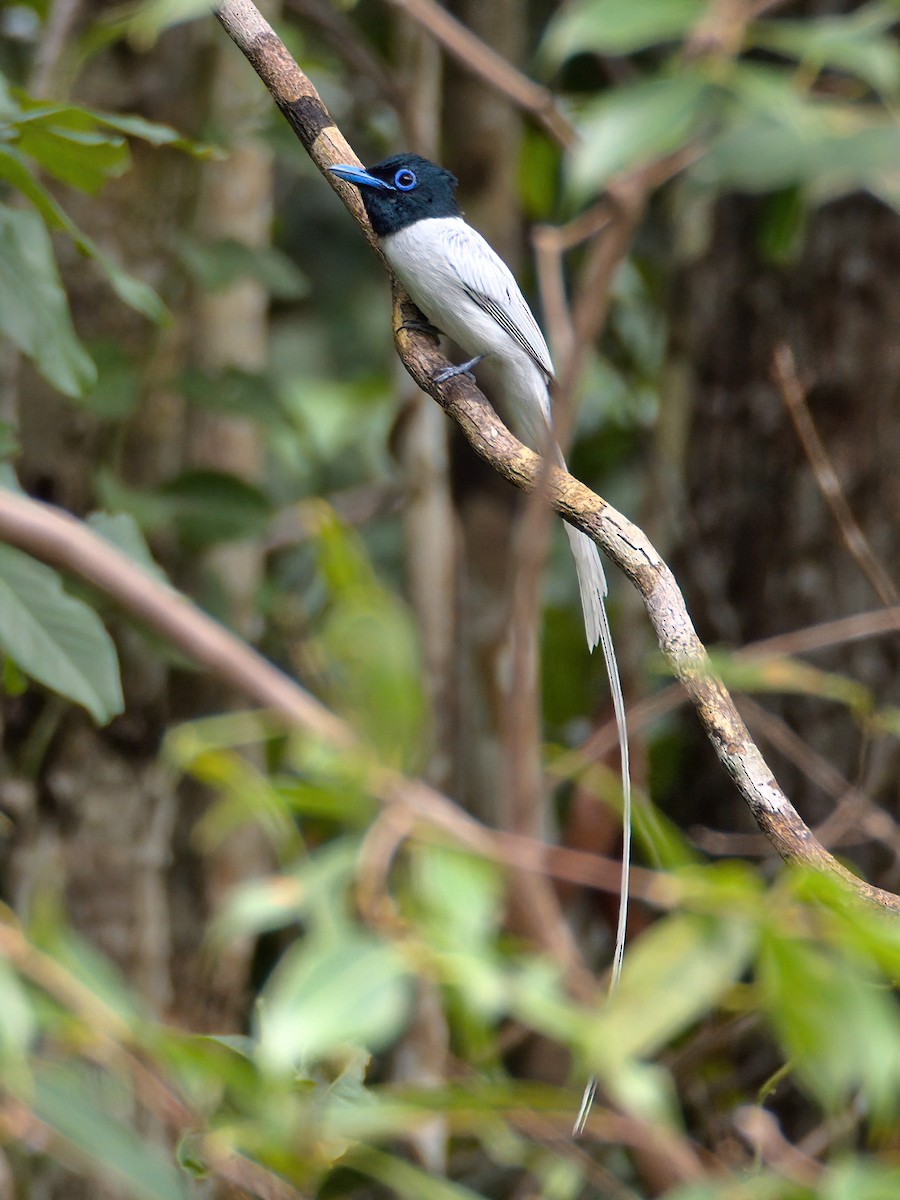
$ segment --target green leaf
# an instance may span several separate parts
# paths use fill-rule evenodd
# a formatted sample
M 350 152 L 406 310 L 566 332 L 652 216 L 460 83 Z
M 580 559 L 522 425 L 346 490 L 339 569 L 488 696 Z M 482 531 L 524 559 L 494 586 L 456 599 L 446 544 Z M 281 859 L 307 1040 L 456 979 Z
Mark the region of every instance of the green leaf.
M 331 941 L 309 938 L 293 947 L 283 958 L 262 995 L 261 1012 L 260 1060 L 276 1071 L 293 1070 L 299 1062 L 308 1063 L 354 1044 L 373 1049 L 382 1048 L 400 1033 L 407 1015 L 410 997 L 408 969 L 394 947 L 369 937 L 343 930 Z
M 759 193 L 801 186 L 817 202 L 866 187 L 896 203 L 900 196 L 895 167 L 900 151 L 900 127 L 880 105 L 842 102 L 810 96 L 797 89 L 786 73 L 753 63 L 736 64 L 729 79 L 733 98 L 730 119 L 693 171 L 698 179 L 714 186 Z
M 614 89 L 586 106 L 579 123 L 583 138 L 574 150 L 567 166 L 568 183 L 577 198 L 595 194 L 615 175 L 678 149 L 692 137 L 705 113 L 712 92 L 708 84 L 699 76 L 686 72 L 672 78 L 647 81 Z
M 900 1194 L 900 1167 L 848 1158 L 845 1162 L 834 1163 L 827 1171 L 818 1192 L 818 1200 L 895 1200 Z
M 89 527 L 156 578 L 165 581 L 166 577 L 165 573 L 155 561 L 145 538 L 133 516 L 126 513 L 110 513 L 97 511 L 89 515 L 86 522 Z
M 399 1197 L 403 1200 L 484 1200 L 482 1195 L 461 1184 L 427 1171 L 400 1157 L 368 1146 L 355 1146 L 348 1156 L 348 1165 L 384 1185 L 391 1195 Z
M 866 963 L 848 954 L 843 955 L 826 946 L 785 935 L 781 928 L 773 925 L 764 938 L 758 973 L 763 1006 L 799 1077 L 828 1112 L 843 1111 L 851 1096 L 862 1088 L 867 1108 L 877 1119 L 894 1118 L 900 1105 L 900 1024 L 897 1001 Z
M 63 592 L 60 576 L 50 568 L 9 546 L 0 546 L 0 645 L 25 673 L 49 688 L 87 709 L 99 724 L 104 724 L 123 710 L 123 699 L 114 645 L 93 609 Z
M 896 96 L 900 83 L 900 52 L 889 30 L 896 23 L 897 13 L 879 5 L 868 5 L 853 13 L 800 20 L 781 20 L 756 23 L 749 28 L 748 44 L 792 57 L 815 71 L 828 67 L 843 71 L 862 79 L 874 89 L 888 96 Z
M 5 421 L 0 421 L 0 461 L 6 462 L 17 457 L 21 449 L 17 429 L 13 424 Z
M 752 920 L 736 917 L 724 918 L 681 912 L 656 923 L 635 942 L 627 956 L 619 988 L 597 1019 L 591 1039 L 597 1055 L 615 1065 L 629 1056 L 651 1055 L 708 1012 L 748 967 L 758 934 Z
M 122 31 L 141 49 L 147 49 L 165 29 L 180 23 L 209 15 L 209 5 L 207 0 L 147 0 L 136 8 L 121 24 Z
M 117 131 L 127 136 L 138 138 L 154 146 L 160 147 L 164 146 L 180 150 L 198 158 L 224 158 L 224 153 L 214 147 L 187 137 L 171 127 L 133 114 L 117 114 L 93 110 L 89 110 L 92 118 L 97 124 Z
M 259 423 L 272 428 L 286 429 L 286 419 L 278 395 L 267 376 L 233 367 L 227 367 L 212 373 L 196 369 L 185 372 L 178 380 L 179 389 L 190 403 L 206 410 L 250 418 Z
M 60 282 L 49 238 L 44 224 L 36 214 L 0 205 L 0 330 L 8 336 L 22 352 L 32 358 L 39 371 L 59 390 L 70 396 L 78 396 L 95 378 L 94 364 L 77 338 L 70 317 L 65 293 Z
M 390 762 L 408 768 L 421 761 L 425 715 L 418 637 L 409 611 L 397 597 L 377 584 L 360 540 L 335 518 L 331 510 L 321 509 L 317 543 L 321 575 L 330 592 L 330 603 L 319 632 L 330 666 L 330 686 L 337 705 Z
M 102 253 L 93 243 L 89 241 L 88 250 L 91 256 L 99 265 L 109 281 L 115 292 L 124 303 L 157 324 L 167 324 L 170 320 L 169 312 L 153 288 L 131 275 Z
M 119 297 L 127 304 L 158 324 L 167 319 L 167 310 L 152 288 L 131 276 L 108 258 L 68 215 L 55 199 L 33 176 L 19 151 L 9 146 L 0 146 L 0 179 L 4 179 L 29 199 L 51 229 L 60 229 L 69 236 L 81 253 L 94 260 L 101 268 Z
M 156 489 L 131 488 L 109 472 L 101 472 L 97 478 L 97 490 L 105 508 L 130 515 L 144 533 L 148 533 L 172 524 L 188 545 L 200 549 L 219 543 L 260 534 L 267 526 L 272 514 L 271 504 L 261 491 L 235 476 L 216 471 L 190 471 Z
M 180 534 L 188 544 L 196 548 L 202 548 L 222 542 L 259 535 L 265 528 L 272 515 L 272 506 L 262 491 L 236 476 L 222 472 L 197 470 L 185 473 L 161 488 L 160 495 L 173 504 L 172 516 Z
M 0 1068 L 3 1074 L 20 1069 L 26 1063 L 34 1041 L 39 1034 L 32 1001 L 19 977 L 5 958 L 0 958 L 0 1012 L 4 1013 L 0 1024 Z
M 120 1093 L 117 1106 L 103 1090 L 94 1069 L 46 1065 L 37 1074 L 34 1104 L 36 1114 L 73 1148 L 78 1157 L 88 1162 L 99 1176 L 113 1179 L 127 1186 L 129 1196 L 141 1200 L 187 1200 L 185 1181 L 168 1157 L 113 1115 L 112 1108 L 128 1108 L 128 1096 Z
M 495 865 L 454 848 L 438 845 L 421 845 L 416 847 L 412 862 L 416 895 L 429 917 L 431 938 L 439 944 L 476 949 L 486 943 L 496 932 L 503 913 L 504 892 L 503 882 Z
M 20 150 L 40 164 L 43 169 L 63 183 L 89 193 L 96 193 L 110 178 L 122 175 L 130 165 L 130 153 L 123 139 L 110 137 L 91 129 L 76 129 L 54 124 L 54 118 L 50 115 L 46 119 L 29 121 L 21 126 L 18 144 Z
M 576 54 L 591 52 L 616 55 L 623 55 L 664 42 L 680 40 L 701 17 L 706 7 L 704 0 L 580 0 L 575 3 L 564 6 L 550 24 L 541 49 L 541 58 L 554 67 Z
M 180 254 L 184 263 L 205 290 L 224 289 L 238 280 L 248 278 L 256 280 L 277 300 L 296 300 L 309 294 L 309 283 L 287 255 L 272 246 L 253 247 L 234 239 L 221 239 L 208 244 L 186 239 L 181 242 Z

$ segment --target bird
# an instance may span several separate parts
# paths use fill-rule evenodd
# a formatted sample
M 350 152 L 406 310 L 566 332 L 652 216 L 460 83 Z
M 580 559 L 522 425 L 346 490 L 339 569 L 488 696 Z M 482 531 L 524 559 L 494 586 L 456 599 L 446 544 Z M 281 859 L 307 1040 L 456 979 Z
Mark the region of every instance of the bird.
M 437 384 L 480 365 L 492 394 L 498 392 L 513 430 L 539 453 L 550 453 L 556 465 L 566 470 L 565 460 L 554 438 L 550 387 L 554 378 L 553 364 L 543 333 L 508 266 L 480 233 L 465 221 L 456 198 L 457 178 L 448 170 L 416 153 L 394 155 L 368 168 L 347 164 L 332 165 L 327 169 L 339 179 L 358 188 L 373 231 L 390 268 L 430 326 L 447 336 L 469 357 L 463 363 L 443 369 L 433 377 Z M 610 989 L 616 988 L 623 964 L 630 860 L 631 800 L 630 769 L 625 704 L 606 608 L 607 582 L 597 546 L 586 534 L 566 523 L 565 529 L 575 562 L 588 649 L 601 645 L 617 723 L 623 790 L 623 830 L 622 885 Z M 581 1133 L 592 1103 L 597 1081 L 588 1082 L 573 1133 Z

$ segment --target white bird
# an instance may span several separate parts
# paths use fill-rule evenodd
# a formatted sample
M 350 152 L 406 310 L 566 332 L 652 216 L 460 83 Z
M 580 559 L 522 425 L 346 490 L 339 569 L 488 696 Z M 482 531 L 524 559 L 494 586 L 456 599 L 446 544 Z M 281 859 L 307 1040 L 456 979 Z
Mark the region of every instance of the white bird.
M 565 469 L 564 457 L 552 436 L 552 412 L 549 388 L 554 372 L 546 341 L 511 271 L 481 235 L 462 218 L 454 194 L 457 181 L 449 171 L 415 154 L 394 156 L 366 170 L 350 165 L 329 168 L 338 178 L 358 186 L 370 221 L 390 268 L 428 321 L 470 356 L 468 361 L 438 374 L 438 383 L 479 363 L 501 395 L 514 430 L 538 452 L 551 452 L 557 465 Z M 587 640 L 590 650 L 600 643 L 608 676 L 617 726 L 623 786 L 623 862 L 618 924 L 609 991 L 616 988 L 623 963 L 629 887 L 631 820 L 630 770 L 624 698 L 605 605 L 607 585 L 597 546 L 586 534 L 565 523 L 565 529 L 575 562 Z M 575 1137 L 583 1130 L 596 1090 L 596 1079 L 588 1081 L 574 1129 Z

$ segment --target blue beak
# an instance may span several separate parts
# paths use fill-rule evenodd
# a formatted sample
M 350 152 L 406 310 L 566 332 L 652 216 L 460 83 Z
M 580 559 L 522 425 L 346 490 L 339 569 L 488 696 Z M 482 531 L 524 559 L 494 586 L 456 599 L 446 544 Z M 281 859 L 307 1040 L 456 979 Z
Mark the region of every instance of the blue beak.
M 336 165 L 326 168 L 333 174 L 342 180 L 358 187 L 368 187 L 387 190 L 396 190 L 391 185 L 372 175 L 363 168 L 350 165 Z

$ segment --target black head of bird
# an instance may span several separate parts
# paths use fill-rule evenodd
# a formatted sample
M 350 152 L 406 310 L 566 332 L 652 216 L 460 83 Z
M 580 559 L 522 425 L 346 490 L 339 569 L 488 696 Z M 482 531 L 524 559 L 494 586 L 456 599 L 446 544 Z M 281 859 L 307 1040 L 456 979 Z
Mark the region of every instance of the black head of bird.
M 414 154 L 394 155 L 367 169 L 349 165 L 330 166 L 329 171 L 341 179 L 358 187 L 373 230 L 380 237 L 386 237 L 421 220 L 431 218 L 458 217 L 460 213 L 454 194 L 458 182 L 451 172 L 421 156 Z

